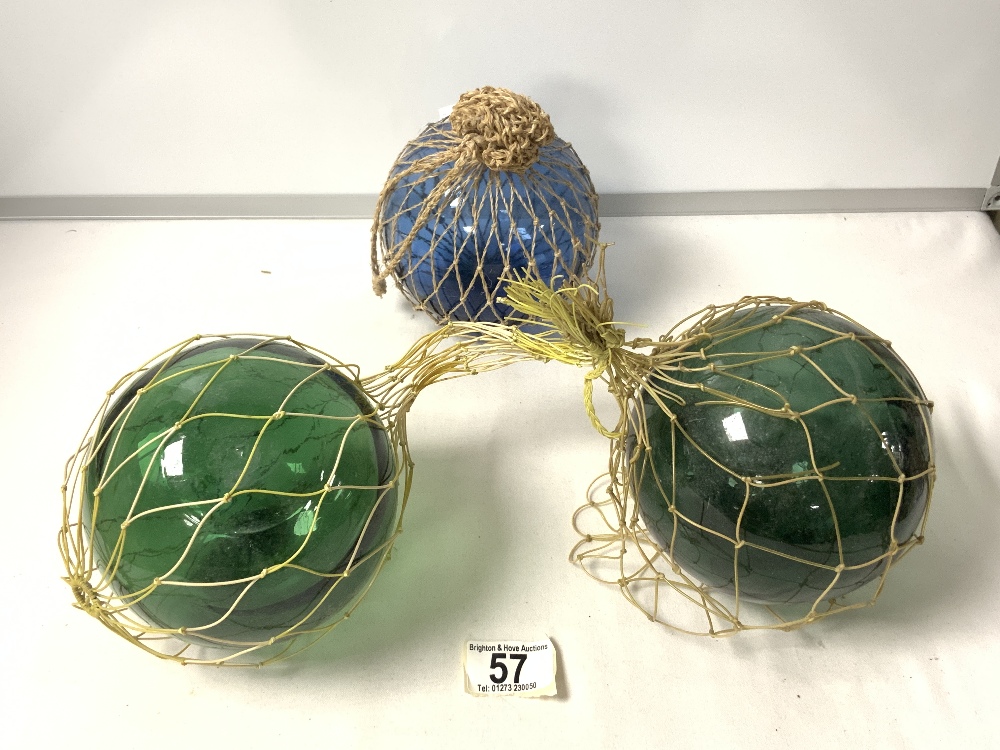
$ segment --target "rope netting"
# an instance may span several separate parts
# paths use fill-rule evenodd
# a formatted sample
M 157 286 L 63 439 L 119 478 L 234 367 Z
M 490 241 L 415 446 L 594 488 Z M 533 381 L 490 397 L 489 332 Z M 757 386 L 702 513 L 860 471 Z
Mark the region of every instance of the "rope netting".
M 506 299 L 517 312 L 541 323 L 533 332 L 481 325 L 470 347 L 498 351 L 512 347 L 533 357 L 585 367 L 584 404 L 595 429 L 610 439 L 609 469 L 592 484 L 585 504 L 574 514 L 574 526 L 582 538 L 570 555 L 594 579 L 620 587 L 625 597 L 651 619 L 683 632 L 720 636 L 754 628 L 791 629 L 837 612 L 871 605 L 881 593 L 890 569 L 923 538 L 935 473 L 929 402 L 911 372 L 886 341 L 825 304 L 774 297 L 746 297 L 730 305 L 706 307 L 657 340 L 627 338 L 613 320 L 613 304 L 606 291 L 602 256 L 597 278 L 590 283 L 553 289 L 535 278 L 510 281 Z M 620 409 L 618 422 L 611 428 L 602 423 L 593 405 L 593 387 L 603 381 Z
M 821 303 L 747 296 L 734 304 L 701 310 L 691 326 L 650 345 L 645 376 L 619 392 L 622 417 L 611 440 L 609 470 L 592 485 L 586 502 L 573 517 L 581 540 L 570 554 L 593 578 L 620 587 L 624 596 L 651 620 L 688 633 L 719 636 L 752 629 L 791 629 L 841 611 L 872 605 L 881 593 L 891 567 L 923 540 L 935 472 L 928 402 L 913 377 L 885 341 Z M 782 349 L 745 346 L 772 330 L 789 344 Z M 842 361 L 852 355 L 872 370 L 845 376 Z M 822 395 L 796 390 L 796 377 L 824 386 Z M 884 390 L 871 394 L 871 372 L 882 375 Z
M 288 337 L 250 334 L 191 337 L 122 377 L 110 391 L 66 467 L 59 546 L 76 605 L 115 633 L 152 654 L 187 664 L 264 665 L 300 652 L 352 614 L 384 566 L 401 528 L 414 468 L 406 440 L 406 414 L 419 392 L 432 382 L 507 365 L 519 356 L 469 351 L 438 330 L 383 373 L 362 379 L 356 368 Z
M 389 558 L 409 496 L 413 466 L 406 438 L 406 415 L 419 392 L 434 383 L 528 360 L 554 360 L 585 368 L 583 403 L 596 430 L 609 439 L 609 464 L 573 517 L 581 538 L 570 557 L 595 579 L 615 586 L 650 619 L 684 632 L 718 636 L 759 628 L 792 628 L 876 601 L 893 566 L 923 538 L 935 473 L 929 403 L 913 375 L 885 340 L 821 303 L 748 296 L 730 305 L 706 307 L 657 339 L 626 339 L 607 293 L 602 250 L 596 277 L 586 283 L 551 285 L 536 277 L 507 278 L 503 303 L 535 325 L 529 329 L 485 321 L 448 323 L 425 336 L 384 372 L 363 379 L 356 368 L 290 338 L 250 334 L 192 337 L 122 377 L 110 391 L 66 469 L 59 545 L 77 605 L 118 635 L 163 658 L 189 663 L 259 666 L 298 653 L 352 614 Z M 604 383 L 619 408 L 616 424 L 601 422 L 593 403 L 595 383 Z
M 597 195 L 588 172 L 570 144 L 557 137 L 547 114 L 529 98 L 502 88 L 484 87 L 463 94 L 448 117 L 431 124 L 399 153 L 379 198 L 371 238 L 371 259 L 374 290 L 381 296 L 391 275 L 410 302 L 439 321 L 509 321 L 513 310 L 501 300 L 505 278 L 526 273 L 551 285 L 583 279 L 592 262 L 598 239 Z

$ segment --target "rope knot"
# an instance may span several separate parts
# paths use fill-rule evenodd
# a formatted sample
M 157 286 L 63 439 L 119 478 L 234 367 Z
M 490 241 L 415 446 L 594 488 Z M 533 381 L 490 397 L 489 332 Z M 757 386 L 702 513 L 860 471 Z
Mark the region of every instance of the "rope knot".
M 607 358 L 611 351 L 622 348 L 625 343 L 625 334 L 624 330 L 613 325 L 608 321 L 604 321 L 600 324 L 595 325 L 587 319 L 579 320 L 578 330 L 580 335 L 580 341 L 594 358 L 596 360 L 601 360 Z
M 463 156 L 480 162 L 492 170 L 523 172 L 538 160 L 540 148 L 552 142 L 556 136 L 549 117 L 531 98 L 506 89 L 487 86 L 464 93 L 454 107 L 449 118 L 453 132 L 462 139 Z

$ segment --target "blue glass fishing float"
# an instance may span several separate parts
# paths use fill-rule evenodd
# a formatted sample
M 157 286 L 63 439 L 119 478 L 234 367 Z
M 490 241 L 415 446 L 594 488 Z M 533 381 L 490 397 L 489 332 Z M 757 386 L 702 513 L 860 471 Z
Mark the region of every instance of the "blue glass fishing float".
M 596 194 L 589 173 L 570 144 L 556 136 L 547 114 L 531 99 L 504 89 L 486 87 L 463 94 L 449 117 L 431 124 L 403 149 L 392 169 L 378 204 L 372 237 L 372 264 L 375 293 L 384 294 L 387 278 L 392 275 L 407 299 L 441 323 L 451 320 L 515 323 L 521 320 L 502 299 L 506 279 L 531 275 L 555 287 L 584 277 L 594 258 L 599 229 Z

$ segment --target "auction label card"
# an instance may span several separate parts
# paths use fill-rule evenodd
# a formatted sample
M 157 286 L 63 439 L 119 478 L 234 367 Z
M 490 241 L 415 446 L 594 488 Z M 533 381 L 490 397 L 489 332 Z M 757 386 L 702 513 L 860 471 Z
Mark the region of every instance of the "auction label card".
M 466 643 L 463 657 L 466 692 L 479 697 L 507 695 L 525 697 L 556 696 L 556 652 L 550 639 L 528 642 L 513 640 L 471 641 Z

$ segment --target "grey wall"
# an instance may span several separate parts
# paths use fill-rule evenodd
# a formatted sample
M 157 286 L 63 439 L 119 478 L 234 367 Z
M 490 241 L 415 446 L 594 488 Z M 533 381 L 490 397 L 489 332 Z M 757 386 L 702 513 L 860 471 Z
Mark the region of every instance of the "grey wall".
M 643 3 L 434 0 L 415 2 L 196 0 L 138 3 L 133 0 L 37 0 L 0 5 L 0 196 L 198 194 L 328 194 L 377 192 L 398 149 L 464 90 L 491 83 L 528 93 L 550 112 L 559 135 L 573 142 L 602 193 L 903 188 L 968 188 L 988 186 L 1000 151 L 1000 2 L 777 2 L 705 3 L 675 0 Z

